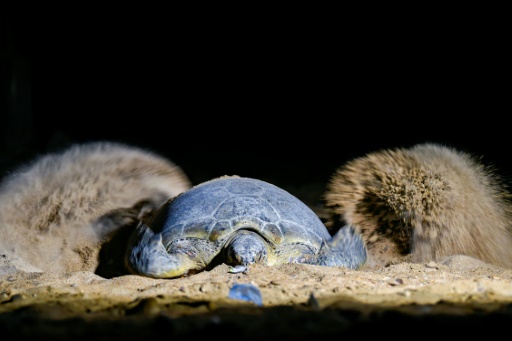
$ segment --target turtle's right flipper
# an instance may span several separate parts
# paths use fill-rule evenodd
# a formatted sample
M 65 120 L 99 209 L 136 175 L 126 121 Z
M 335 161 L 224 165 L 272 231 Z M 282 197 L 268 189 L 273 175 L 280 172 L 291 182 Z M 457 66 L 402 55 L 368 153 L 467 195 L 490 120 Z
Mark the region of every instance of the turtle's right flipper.
M 365 244 L 360 233 L 356 231 L 355 227 L 347 225 L 339 229 L 331 239 L 321 246 L 318 256 L 318 264 L 328 266 L 341 266 L 353 269 L 356 269 L 364 265 L 367 259 L 367 254 Z
M 192 270 L 197 270 L 199 264 L 184 253 L 169 253 L 163 244 L 161 233 L 154 233 L 148 226 L 141 222 L 137 227 L 130 240 L 126 253 L 125 264 L 129 271 L 133 273 L 155 278 L 174 278 L 186 275 Z

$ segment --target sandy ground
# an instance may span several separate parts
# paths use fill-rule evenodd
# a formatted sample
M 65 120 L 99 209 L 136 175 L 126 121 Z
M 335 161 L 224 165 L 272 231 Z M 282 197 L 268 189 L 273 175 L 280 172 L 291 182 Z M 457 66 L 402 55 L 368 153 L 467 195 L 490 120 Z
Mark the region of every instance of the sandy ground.
M 483 325 L 496 324 L 487 331 L 491 334 L 506 328 L 511 321 L 512 271 L 495 267 L 465 256 L 454 256 L 437 263 L 415 264 L 406 262 L 375 269 L 348 270 L 343 268 L 290 264 L 274 267 L 254 265 L 245 273 L 230 274 L 228 265 L 220 265 L 212 270 L 187 277 L 172 280 L 154 279 L 131 275 L 125 275 L 107 279 L 87 271 L 72 272 L 63 274 L 16 271 L 0 276 L 0 324 L 7 339 L 42 337 L 57 339 L 100 337 L 121 337 L 132 339 L 164 333 L 168 336 L 202 335 L 234 333 L 238 339 L 269 338 L 288 336 L 307 339 L 311 335 L 342 335 L 350 333 L 363 336 L 389 332 L 405 321 L 417 324 L 429 335 L 442 326 L 446 332 L 458 330 L 457 334 L 464 335 L 479 323 Z M 251 284 L 261 294 L 261 306 L 255 301 L 229 298 L 230 290 L 236 284 Z M 471 322 L 466 328 L 466 320 Z
M 233 337 L 238 340 L 264 338 L 269 339 L 309 339 L 313 336 L 398 336 L 406 328 L 419 328 L 422 335 L 434 337 L 440 335 L 469 336 L 480 328 L 485 328 L 487 335 L 502 333 L 512 322 L 512 270 L 494 266 L 466 256 L 451 256 L 437 262 L 413 263 L 405 259 L 370 263 L 357 271 L 343 268 L 293 264 L 273 267 L 254 265 L 244 272 L 232 273 L 227 265 L 222 264 L 208 271 L 177 279 L 154 279 L 128 274 L 100 271 L 93 269 L 60 273 L 40 271 L 28 262 L 3 251 L 0 257 L 0 325 L 2 340 L 39 339 L 111 339 L 119 337 L 130 339 L 152 336 L 157 337 L 204 336 Z M 262 300 L 231 298 L 230 291 L 237 284 L 250 284 Z M 321 215 L 321 208 L 311 202 L 318 192 L 318 188 L 311 186 L 295 193 Z M 95 255 L 100 254 L 100 246 L 96 245 Z

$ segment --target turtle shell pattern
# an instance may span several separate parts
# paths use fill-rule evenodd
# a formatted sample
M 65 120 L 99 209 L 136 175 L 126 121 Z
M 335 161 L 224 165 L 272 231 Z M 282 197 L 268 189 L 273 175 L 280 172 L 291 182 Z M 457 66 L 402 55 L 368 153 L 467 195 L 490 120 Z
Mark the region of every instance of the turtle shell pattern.
M 161 208 L 150 225 L 154 233 L 161 233 L 164 246 L 169 252 L 172 247 L 173 242 L 185 239 L 199 239 L 206 242 L 212 257 L 219 253 L 226 242 L 234 232 L 240 229 L 246 229 L 259 232 L 277 251 L 280 246 L 297 243 L 309 246 L 312 252 L 316 254 L 324 241 L 328 241 L 331 237 L 325 226 L 316 214 L 303 202 L 288 192 L 274 185 L 261 180 L 235 176 L 224 176 L 200 184 L 172 199 Z

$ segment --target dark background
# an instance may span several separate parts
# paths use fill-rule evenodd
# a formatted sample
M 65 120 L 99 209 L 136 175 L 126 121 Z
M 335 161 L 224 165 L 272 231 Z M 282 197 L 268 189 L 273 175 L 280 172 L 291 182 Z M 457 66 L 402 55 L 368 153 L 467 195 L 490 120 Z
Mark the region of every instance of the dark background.
M 41 16 L 20 11 L 1 12 L 1 157 L 3 173 L 36 155 L 77 142 L 100 140 L 120 141 L 155 150 L 182 167 L 194 183 L 227 173 L 260 178 L 282 184 L 299 184 L 311 181 L 325 182 L 335 169 L 347 160 L 381 148 L 404 147 L 423 142 L 439 142 L 480 156 L 507 175 L 511 173 L 509 120 L 510 112 L 510 57 L 499 22 L 466 25 L 428 22 L 413 29 L 405 23 L 398 25 L 390 22 L 382 27 L 349 26 L 338 21 L 323 20 L 283 23 L 237 18 L 230 21 L 203 17 L 192 20 L 175 20 L 181 15 L 149 17 L 112 12 L 91 15 L 76 10 L 65 15 Z
M 7 9 L 5 3 L 0 6 L 0 168 L 3 175 L 35 156 L 77 142 L 108 140 L 125 142 L 160 152 L 182 167 L 194 183 L 225 174 L 236 174 L 268 180 L 285 187 L 327 180 L 334 170 L 349 159 L 383 148 L 404 147 L 423 142 L 439 142 L 480 156 L 512 179 L 512 162 L 510 158 L 510 48 L 509 19 L 499 18 L 505 11 L 493 8 L 490 12 L 464 4 L 451 9 L 444 4 L 436 8 L 389 8 L 393 4 L 386 4 L 387 12 L 373 6 L 357 12 L 336 8 L 301 8 L 297 2 L 286 8 L 239 8 L 233 5 L 212 10 L 204 4 L 187 12 L 177 8 L 131 8 L 125 3 L 114 8 L 61 4 L 54 8 L 44 2 L 44 10 L 23 2 L 17 10 Z M 19 324 L 38 335 L 64 335 L 61 330 L 73 332 L 73 325 L 51 334 L 52 328 L 31 319 L 13 319 L 10 315 L 5 319 L 19 340 Z M 353 327 L 359 337 L 362 330 L 388 331 L 390 325 L 403 324 L 403 319 L 384 320 Z M 415 320 L 423 330 L 438 330 L 437 325 L 447 328 L 447 316 Z M 80 323 L 89 334 L 125 330 L 123 326 L 104 324 L 98 327 Z M 475 322 L 490 322 L 475 316 L 452 328 L 458 332 L 473 329 Z M 285 323 L 268 325 L 274 334 L 276 327 L 293 325 L 295 321 L 281 314 Z M 491 320 L 508 327 L 508 318 L 491 316 Z M 148 334 L 158 329 L 150 325 L 141 332 Z M 297 321 L 311 328 L 305 317 Z M 168 331 L 168 324 L 160 324 L 160 329 Z M 321 321 L 333 321 L 322 314 Z

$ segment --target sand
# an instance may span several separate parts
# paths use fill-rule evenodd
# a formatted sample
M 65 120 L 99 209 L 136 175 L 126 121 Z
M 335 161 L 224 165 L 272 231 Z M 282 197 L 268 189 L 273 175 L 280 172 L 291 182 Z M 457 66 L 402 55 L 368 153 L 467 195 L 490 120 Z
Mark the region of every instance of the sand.
M 50 340 L 107 340 L 114 339 L 133 340 L 152 337 L 169 339 L 232 338 L 239 340 L 263 339 L 268 340 L 310 340 L 315 337 L 402 337 L 404 333 L 419 337 L 474 337 L 474 333 L 484 333 L 490 337 L 508 332 L 512 321 L 512 269 L 497 266 L 463 255 L 453 255 L 435 261 L 413 262 L 407 257 L 389 258 L 385 252 L 372 254 L 367 264 L 359 269 L 298 264 L 289 264 L 277 266 L 252 265 L 244 272 L 232 273 L 226 263 L 209 270 L 185 277 L 172 279 L 156 279 L 130 274 L 123 267 L 124 250 L 130 229 L 121 228 L 105 240 L 86 233 L 72 243 L 63 239 L 75 235 L 75 230 L 41 234 L 34 241 L 32 231 L 18 231 L 19 244 L 0 249 L 0 340 L 46 339 Z M 283 188 L 305 202 L 322 219 L 325 213 L 319 201 L 325 183 L 308 183 L 303 185 Z M 257 296 L 239 298 L 232 296 L 232 288 L 240 284 L 249 286 Z M 54 247 L 51 252 L 36 258 L 26 256 Z M 20 252 L 19 246 L 33 245 L 33 252 Z M 80 230 L 80 224 L 67 228 Z
M 492 265 L 467 256 L 456 255 L 434 262 L 413 263 L 407 260 L 369 264 L 357 270 L 310 265 L 290 264 L 272 267 L 260 265 L 251 265 L 246 272 L 230 273 L 228 265 L 222 264 L 210 270 L 177 279 L 155 279 L 119 272 L 104 272 L 99 276 L 98 258 L 73 258 L 79 262 L 89 262 L 72 265 L 67 259 L 67 266 L 91 269 L 63 272 L 41 271 L 28 261 L 3 251 L 0 257 L 0 326 L 2 330 L 2 340 L 33 338 L 70 339 L 112 338 L 135 339 L 142 337 L 195 337 L 216 335 L 220 337 L 230 335 L 239 339 L 279 339 L 283 338 L 310 339 L 311 335 L 338 336 L 373 336 L 391 332 L 397 334 L 403 325 L 422 328 L 422 334 L 434 336 L 441 327 L 445 336 L 450 330 L 458 336 L 470 334 L 474 327 L 493 325 L 487 333 L 502 332 L 512 321 L 512 270 Z M 261 306 L 254 300 L 230 299 L 230 289 L 236 284 L 249 284 L 261 294 Z M 101 245 L 96 245 L 92 253 L 97 255 L 101 253 Z

